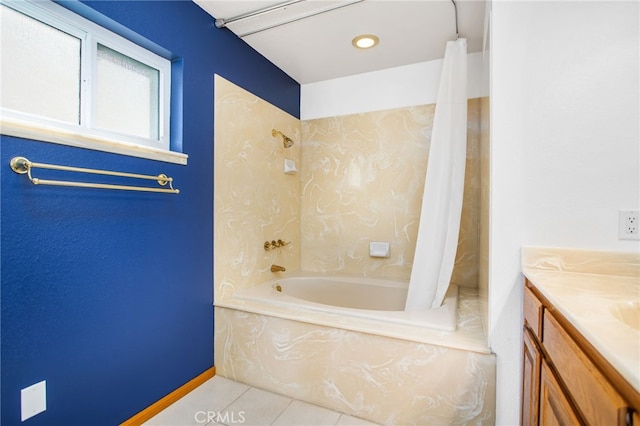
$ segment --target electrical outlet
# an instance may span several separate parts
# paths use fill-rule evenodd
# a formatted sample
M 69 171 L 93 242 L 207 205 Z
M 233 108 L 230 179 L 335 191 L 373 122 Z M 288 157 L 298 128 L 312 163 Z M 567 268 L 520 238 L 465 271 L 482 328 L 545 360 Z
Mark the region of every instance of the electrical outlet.
M 46 381 L 42 381 L 21 390 L 21 420 L 24 421 L 46 410 Z
M 624 240 L 640 240 L 640 225 L 639 221 L 640 217 L 640 212 L 636 210 L 619 210 L 619 239 Z

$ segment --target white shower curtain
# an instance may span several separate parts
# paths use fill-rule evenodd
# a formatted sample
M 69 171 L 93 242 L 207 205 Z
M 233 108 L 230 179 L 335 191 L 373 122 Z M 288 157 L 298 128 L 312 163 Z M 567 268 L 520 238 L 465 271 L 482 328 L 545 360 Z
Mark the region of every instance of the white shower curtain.
M 433 125 L 421 213 L 414 258 L 405 310 L 424 310 L 434 308 L 441 305 L 450 283 L 457 248 L 463 197 L 466 156 L 467 114 L 467 50 L 466 39 L 459 39 L 447 43 L 442 69 Z

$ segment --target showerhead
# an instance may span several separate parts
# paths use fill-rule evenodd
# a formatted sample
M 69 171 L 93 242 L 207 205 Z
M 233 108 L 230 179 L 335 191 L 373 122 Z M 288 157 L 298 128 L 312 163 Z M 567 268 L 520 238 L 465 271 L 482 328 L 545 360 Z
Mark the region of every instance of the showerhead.
M 294 141 L 285 135 L 281 132 L 275 129 L 272 129 L 272 136 L 276 136 L 280 135 L 283 139 L 283 144 L 284 148 L 289 148 L 293 146 L 294 142 Z

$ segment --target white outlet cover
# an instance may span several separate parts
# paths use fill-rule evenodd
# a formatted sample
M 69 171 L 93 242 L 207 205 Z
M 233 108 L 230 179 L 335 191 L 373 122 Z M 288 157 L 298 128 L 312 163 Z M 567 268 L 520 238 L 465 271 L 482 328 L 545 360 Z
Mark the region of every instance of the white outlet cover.
M 634 210 L 619 210 L 619 233 L 618 237 L 622 240 L 640 240 L 640 211 Z
M 46 381 L 42 381 L 21 390 L 21 420 L 24 421 L 46 410 Z

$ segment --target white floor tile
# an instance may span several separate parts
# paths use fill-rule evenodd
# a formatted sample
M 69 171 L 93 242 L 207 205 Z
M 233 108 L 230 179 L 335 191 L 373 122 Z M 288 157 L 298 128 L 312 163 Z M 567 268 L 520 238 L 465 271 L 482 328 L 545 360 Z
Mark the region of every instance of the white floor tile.
M 241 425 L 248 426 L 270 425 L 289 405 L 293 401 L 289 398 L 255 388 L 251 388 L 229 406 L 225 410 L 233 414 L 237 417 L 242 416 L 245 420 Z
M 145 423 L 145 426 L 260 426 L 379 426 L 375 423 L 340 413 L 328 409 L 248 386 L 219 376 L 215 376 L 193 391 Z
M 274 426 L 335 426 L 341 414 L 331 410 L 303 402 L 294 400 L 271 425 Z
M 224 409 L 241 395 L 249 390 L 249 386 L 235 382 L 219 376 L 215 376 L 203 384 L 144 424 L 146 426 L 179 426 L 204 425 L 212 421 L 221 421 L 217 418 L 225 416 Z

